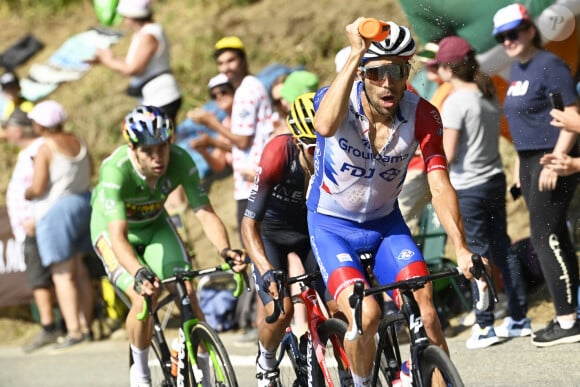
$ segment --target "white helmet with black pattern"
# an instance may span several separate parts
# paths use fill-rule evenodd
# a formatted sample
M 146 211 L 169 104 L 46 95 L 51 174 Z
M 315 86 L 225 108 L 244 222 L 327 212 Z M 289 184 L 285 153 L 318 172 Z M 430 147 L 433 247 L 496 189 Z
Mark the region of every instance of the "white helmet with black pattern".
M 392 21 L 388 21 L 390 28 L 390 32 L 388 36 L 384 41 L 372 42 L 367 51 L 364 55 L 362 61 L 363 64 L 371 60 L 387 56 L 397 56 L 409 58 L 413 56 L 416 50 L 416 45 L 409 29 L 404 26 L 400 26 Z

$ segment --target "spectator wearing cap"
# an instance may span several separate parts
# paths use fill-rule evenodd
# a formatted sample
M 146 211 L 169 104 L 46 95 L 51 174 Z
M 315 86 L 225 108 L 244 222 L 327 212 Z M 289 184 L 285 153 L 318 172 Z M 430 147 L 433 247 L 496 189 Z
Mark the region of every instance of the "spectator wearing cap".
M 0 122 L 3 122 L 8 119 L 13 112 L 18 109 L 26 113 L 30 112 L 35 105 L 22 97 L 20 83 L 19 79 L 16 73 L 10 71 L 0 75 L 0 86 L 2 91 L 2 95 L 5 100 L 2 106 L 2 110 L 0 113 Z
M 78 344 L 91 337 L 90 324 L 92 319 L 93 303 L 92 290 L 86 266 L 82 262 L 82 255 L 91 251 L 89 226 L 90 214 L 90 190 L 92 166 L 90 156 L 86 144 L 77 135 L 63 131 L 66 114 L 64 108 L 55 101 L 49 100 L 37 104 L 27 116 L 32 120 L 33 131 L 44 139 L 34 160 L 34 170 L 32 180 L 24 195 L 26 200 L 34 200 L 34 218 L 36 226 L 36 236 L 42 264 L 50 269 L 59 307 L 67 328 L 67 336 L 54 347 L 59 349 Z
M 98 49 L 92 63 L 101 63 L 107 67 L 123 75 L 131 77 L 127 93 L 138 99 L 139 104 L 160 107 L 175 123 L 182 101 L 181 93 L 177 82 L 171 71 L 170 58 L 170 46 L 161 24 L 154 22 L 152 9 L 150 0 L 120 0 L 116 10 L 123 18 L 124 22 L 133 32 L 131 43 L 125 58 L 116 57 L 110 48 Z
M 215 102 L 217 108 L 226 113 L 221 120 L 216 113 L 208 110 L 202 107 L 190 110 L 187 115 L 193 121 L 210 129 L 213 132 L 207 133 L 203 132 L 188 140 L 188 150 L 192 150 L 196 157 L 192 155 L 200 173 L 200 177 L 209 183 L 208 178 L 225 171 L 232 165 L 232 157 L 231 152 L 232 148 L 230 127 L 234 93 L 234 88 L 228 77 L 224 74 L 220 73 L 209 80 L 208 87 L 209 95 L 211 100 Z M 221 133 L 230 134 L 230 136 L 225 135 Z
M 219 72 L 226 75 L 236 90 L 234 96 L 231 119 L 232 162 L 234 183 L 234 198 L 237 204 L 237 222 L 239 230 L 257 167 L 263 150 L 273 131 L 273 114 L 272 105 L 268 92 L 260 80 L 250 72 L 245 46 L 241 39 L 236 36 L 228 36 L 216 41 L 214 48 L 214 58 Z M 256 319 L 260 319 L 259 315 L 261 307 L 257 314 L 251 306 L 259 304 L 255 290 L 251 295 L 245 293 L 239 301 L 236 313 L 236 318 L 240 328 L 251 328 L 246 338 L 252 341 L 257 341 L 257 326 Z M 220 131 L 221 135 L 228 136 L 227 131 Z
M 36 242 L 33 203 L 25 199 L 24 193 L 32 180 L 34 169 L 33 160 L 45 139 L 36 135 L 32 129 L 31 121 L 23 111 L 16 108 L 7 120 L 5 126 L 6 139 L 20 149 L 6 192 L 6 205 L 11 227 L 16 243 L 20 246 L 23 253 L 26 265 L 26 276 L 32 291 L 33 298 L 38 310 L 41 329 L 23 348 L 26 353 L 31 352 L 49 344 L 55 343 L 62 333 L 56 323 L 54 311 L 53 289 L 50 270 L 42 266 Z
M 470 349 L 484 348 L 499 342 L 501 337 L 516 337 L 531 335 L 531 321 L 526 317 L 527 307 L 525 289 L 518 263 L 508 259 L 510 240 L 507 231 L 507 219 L 505 201 L 506 179 L 499 149 L 501 110 L 491 79 L 480 72 L 473 47 L 464 39 L 457 36 L 450 36 L 441 40 L 435 59 L 440 80 L 451 84 L 451 92 L 444 102 L 441 111 L 444 149 L 448 160 L 450 179 L 457 193 L 468 245 L 472 252 L 486 257 L 499 268 L 508 299 L 509 315 L 499 327 L 494 328 L 494 301 L 485 311 L 475 310 L 476 321 L 466 345 Z M 476 283 L 472 283 L 472 292 L 477 303 L 479 294 Z
M 493 33 L 498 43 L 502 44 L 506 54 L 515 60 L 510 68 L 509 85 L 503 107 L 518 156 L 514 172 L 515 185 L 520 187 L 530 215 L 531 241 L 539 259 L 546 283 L 554 304 L 556 317 L 547 327 L 534 332 L 532 344 L 543 347 L 564 343 L 580 342 L 580 323 L 577 318 L 579 273 L 578 261 L 566 224 L 566 214 L 578 183 L 577 174 L 559 177 L 554 170 L 539 163 L 544 154 L 551 153 L 578 157 L 578 150 L 575 145 L 576 133 L 559 130 L 552 125 L 550 94 L 557 92 L 561 93 L 566 110 L 576 109 L 577 96 L 570 70 L 561 59 L 543 48 L 539 31 L 523 4 L 515 3 L 498 10 L 493 17 Z

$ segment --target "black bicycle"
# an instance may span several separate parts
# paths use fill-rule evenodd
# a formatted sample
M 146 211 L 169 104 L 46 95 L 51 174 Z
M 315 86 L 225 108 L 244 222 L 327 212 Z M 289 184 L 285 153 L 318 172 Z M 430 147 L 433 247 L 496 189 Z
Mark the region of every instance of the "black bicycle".
M 464 385 L 456 368 L 447 355 L 441 348 L 430 343 L 423 325 L 419 308 L 412 292 L 423 287 L 428 283 L 438 279 L 462 275 L 460 268 L 452 268 L 437 273 L 413 278 L 382 286 L 375 286 L 365 289 L 363 281 L 356 281 L 353 294 L 349 297 L 349 302 L 354 314 L 354 324 L 352 330 L 347 333 L 347 340 L 362 335 L 362 301 L 364 297 L 370 295 L 379 296 L 390 290 L 399 289 L 401 298 L 401 305 L 400 312 L 384 316 L 379 325 L 377 349 L 371 376 L 371 386 L 391 386 L 400 377 L 403 360 L 400 353 L 398 334 L 402 331 L 398 328 L 402 323 L 407 325 L 410 338 L 411 372 L 412 385 L 418 387 L 431 386 L 433 382 L 444 380 L 446 386 L 460 387 Z M 491 297 L 497 301 L 491 280 L 485 270 L 482 259 L 479 255 L 472 255 L 473 266 L 471 272 L 475 278 L 483 278 L 488 286 L 488 293 L 481 293 L 479 309 L 487 308 L 485 300 Z
M 281 343 L 277 359 L 279 366 L 284 360 L 284 354 L 290 363 L 290 367 L 280 367 L 280 378 L 283 386 L 303 387 L 310 386 L 318 387 L 327 386 L 341 386 L 346 387 L 352 385 L 352 377 L 350 371 L 350 365 L 342 344 L 347 327 L 346 321 L 335 318 L 328 318 L 328 312 L 318 300 L 318 294 L 313 286 L 313 282 L 321 276 L 319 272 L 310 273 L 288 278 L 283 271 L 275 271 L 279 294 L 283 294 L 283 290 L 295 283 L 300 283 L 301 291 L 299 295 L 292 297 L 293 304 L 304 303 L 307 313 L 308 331 L 298 340 L 291 327 L 287 327 Z M 273 314 L 266 317 L 266 322 L 271 323 L 277 320 L 280 314 L 284 312 L 282 297 L 275 301 Z
M 160 300 L 155 309 L 151 309 L 151 297 L 145 297 L 144 309 L 137 317 L 141 320 L 150 315 L 153 321 L 153 335 L 151 345 L 152 350 L 159 365 L 160 372 L 152 372 L 152 386 L 168 387 L 185 386 L 191 387 L 196 386 L 238 386 L 235 373 L 224 346 L 216 332 L 206 323 L 198 319 L 193 312 L 185 284 L 195 278 L 204 275 L 221 271 L 230 271 L 233 260 L 214 267 L 197 270 L 176 270 L 173 276 L 160 281 L 162 285 L 175 284 L 175 294 L 169 294 Z M 178 301 L 181 322 L 178 331 L 178 346 L 176 358 L 172 357 L 171 352 L 164 333 L 165 325 L 158 316 L 159 310 Z M 235 296 L 239 296 L 243 290 L 247 278 L 242 274 L 233 272 L 236 281 Z

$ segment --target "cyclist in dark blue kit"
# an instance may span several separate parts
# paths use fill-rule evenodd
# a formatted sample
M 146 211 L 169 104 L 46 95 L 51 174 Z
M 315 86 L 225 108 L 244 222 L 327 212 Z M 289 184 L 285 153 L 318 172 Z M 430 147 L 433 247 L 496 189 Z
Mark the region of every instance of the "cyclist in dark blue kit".
M 288 253 L 295 253 L 300 257 L 307 273 L 317 270 L 315 259 L 311 251 L 306 216 L 305 195 L 313 168 L 313 155 L 316 143 L 313 125 L 314 114 L 313 101 L 314 92 L 298 97 L 292 105 L 287 121 L 291 134 L 282 134 L 271 139 L 263 151 L 242 223 L 242 236 L 253 262 L 253 269 L 258 293 L 266 309 L 266 315 L 271 315 L 274 309 L 273 300 L 279 297 L 273 270 L 282 270 L 288 272 Z M 270 325 L 263 320 L 258 323 L 259 352 L 257 362 L 257 372 L 258 386 L 279 386 L 280 384 L 275 354 L 286 328 L 290 324 L 293 314 L 293 305 L 288 294 L 284 294 L 284 314 L 281 314 L 278 320 Z

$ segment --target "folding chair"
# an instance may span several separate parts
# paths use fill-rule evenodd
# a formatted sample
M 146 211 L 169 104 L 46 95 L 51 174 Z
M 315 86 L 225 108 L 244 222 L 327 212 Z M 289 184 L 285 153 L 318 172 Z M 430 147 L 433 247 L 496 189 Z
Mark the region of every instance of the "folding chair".
M 456 267 L 455 263 L 445 256 L 445 250 L 447 235 L 435 213 L 431 203 L 428 203 L 423 211 L 420 221 L 419 233 L 414 237 L 421 250 L 430 272 L 434 273 L 452 267 Z M 468 311 L 472 309 L 472 305 L 466 296 L 466 293 L 471 294 L 471 291 L 468 285 L 466 291 L 465 286 L 462 288 L 459 283 L 460 277 L 434 281 L 434 291 L 435 295 L 444 293 L 450 286 L 456 295 L 461 304 L 462 308 Z

